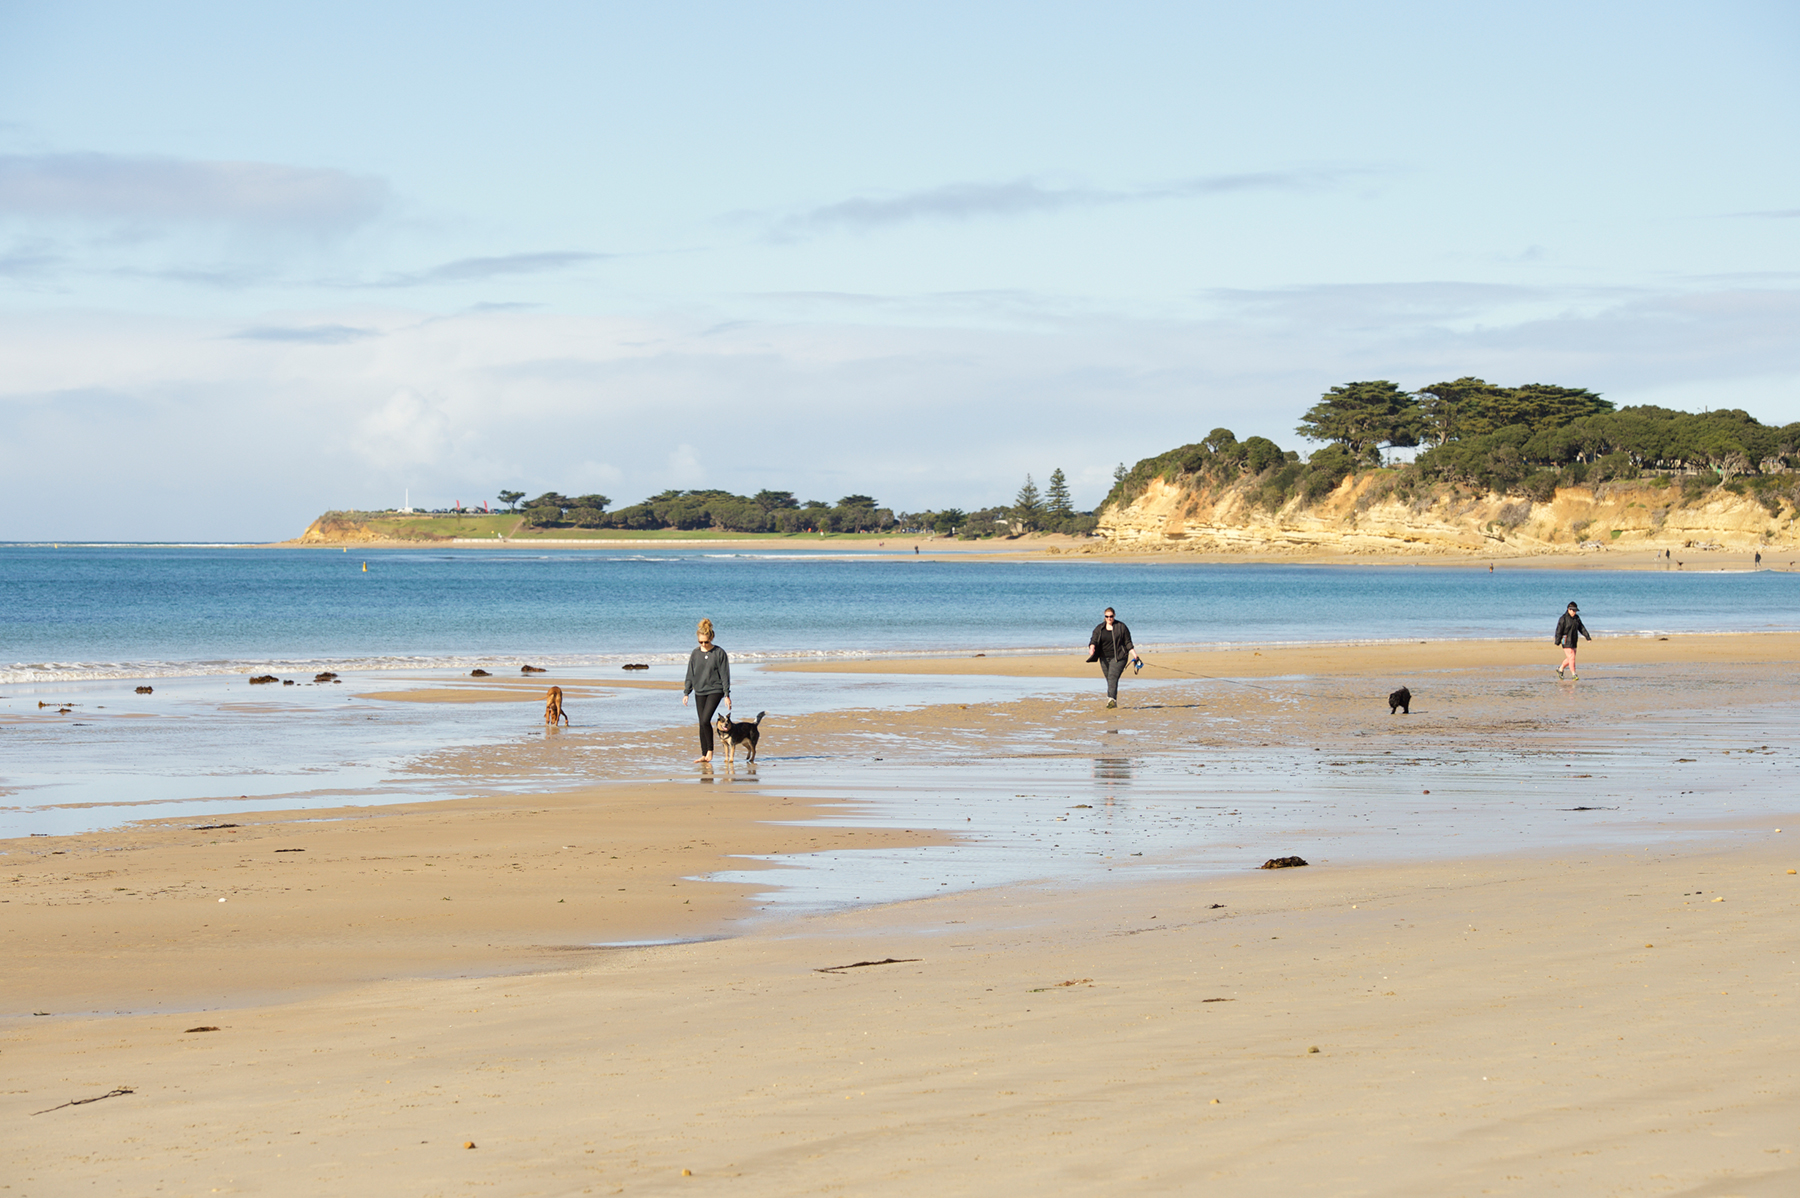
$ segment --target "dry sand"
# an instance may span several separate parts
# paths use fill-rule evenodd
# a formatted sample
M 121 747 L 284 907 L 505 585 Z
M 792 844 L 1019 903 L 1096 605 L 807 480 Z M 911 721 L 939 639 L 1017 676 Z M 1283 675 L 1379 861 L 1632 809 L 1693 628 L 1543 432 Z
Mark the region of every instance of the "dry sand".
M 908 830 L 769 824 L 807 814 L 768 786 L 759 794 L 737 785 L 616 784 L 565 794 L 362 809 L 351 819 L 233 816 L 237 829 L 145 824 L 123 832 L 0 843 L 3 951 L 0 1118 L 11 1126 L 0 1194 L 919 1193 L 1513 1194 L 1786 1195 L 1800 1191 L 1797 1067 L 1789 1050 L 1800 969 L 1790 922 L 1800 910 L 1800 822 L 1717 819 L 1704 844 L 1346 865 L 1151 882 L 1125 868 L 1097 884 L 1019 886 L 804 918 L 757 918 L 744 888 L 683 880 L 719 867 L 721 855 L 923 841 Z M 1583 666 L 1666 664 L 1673 683 L 1554 713 L 1532 729 L 1496 717 L 1521 665 L 1549 673 L 1554 647 L 1520 642 L 1169 655 L 1207 677 L 1315 678 L 1316 712 L 1299 719 L 1286 692 L 1245 690 L 1240 715 L 1270 752 L 1351 736 L 1367 669 L 1434 670 L 1422 690 L 1471 694 L 1457 736 L 1552 737 L 1598 711 L 1621 723 L 1726 701 L 1762 671 L 1792 690 L 1800 637 L 1686 637 L 1584 645 Z M 830 712 L 795 727 L 809 747 L 899 735 L 1032 768 L 1011 737 L 1068 729 L 1068 701 L 1028 697 L 999 711 Z M 1095 675 L 1077 658 L 855 663 L 840 667 Z M 1107 724 L 1168 736 L 1189 714 L 1141 685 Z M 1380 725 L 1391 744 L 1425 745 L 1452 735 L 1427 719 Z M 714 934 L 738 927 L 731 939 L 600 951 L 592 943 Z M 1051 751 L 1092 753 L 1106 730 L 1097 726 Z M 1225 685 L 1192 678 L 1157 693 L 1211 694 Z M 661 738 L 681 753 L 693 734 L 681 728 Z M 490 752 L 479 769 L 517 768 Z

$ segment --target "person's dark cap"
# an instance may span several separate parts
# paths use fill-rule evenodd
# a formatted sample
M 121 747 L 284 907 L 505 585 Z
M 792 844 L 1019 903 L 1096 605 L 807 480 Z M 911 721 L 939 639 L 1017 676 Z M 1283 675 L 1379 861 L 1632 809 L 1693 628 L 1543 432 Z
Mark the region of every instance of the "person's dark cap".
M 1567 605 L 1570 610 L 1579 610 L 1577 603 L 1572 601 Z

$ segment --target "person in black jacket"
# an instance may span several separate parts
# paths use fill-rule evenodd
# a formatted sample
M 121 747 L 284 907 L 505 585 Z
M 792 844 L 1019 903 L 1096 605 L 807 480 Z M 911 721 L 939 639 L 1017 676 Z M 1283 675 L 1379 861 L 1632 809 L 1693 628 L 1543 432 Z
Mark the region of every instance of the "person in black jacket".
M 1100 663 L 1107 683 L 1108 708 L 1117 708 L 1117 693 L 1119 680 L 1128 662 L 1139 662 L 1129 629 L 1124 623 L 1116 620 L 1114 609 L 1108 607 L 1103 614 L 1103 619 L 1091 634 L 1088 661 Z
M 725 651 L 713 644 L 714 628 L 710 619 L 700 619 L 697 628 L 697 646 L 690 655 L 682 697 L 683 706 L 688 705 L 688 694 L 694 694 L 699 724 L 700 756 L 695 759 L 695 763 L 710 763 L 714 745 L 713 715 L 722 702 L 727 713 L 731 709 L 729 659 Z
M 1578 638 L 1592 639 L 1581 620 L 1577 604 L 1571 601 L 1556 625 L 1555 642 L 1565 650 L 1563 662 L 1556 671 L 1560 680 L 1566 670 L 1570 678 L 1578 678 L 1576 671 L 1576 659 Z

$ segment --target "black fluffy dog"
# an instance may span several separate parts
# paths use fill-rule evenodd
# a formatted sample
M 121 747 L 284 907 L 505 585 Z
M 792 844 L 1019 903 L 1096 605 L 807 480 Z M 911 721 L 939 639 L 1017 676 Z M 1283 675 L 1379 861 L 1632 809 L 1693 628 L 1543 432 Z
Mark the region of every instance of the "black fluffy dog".
M 734 761 L 736 748 L 741 743 L 747 746 L 746 762 L 751 764 L 755 761 L 760 733 L 759 727 L 761 719 L 766 715 L 766 711 L 758 713 L 753 721 L 733 721 L 727 713 L 719 715 L 715 722 L 716 731 L 727 740 L 728 753 Z
M 1403 686 L 1389 695 L 1388 700 L 1390 707 L 1390 715 L 1401 710 L 1410 715 L 1410 707 L 1411 695 L 1409 689 Z

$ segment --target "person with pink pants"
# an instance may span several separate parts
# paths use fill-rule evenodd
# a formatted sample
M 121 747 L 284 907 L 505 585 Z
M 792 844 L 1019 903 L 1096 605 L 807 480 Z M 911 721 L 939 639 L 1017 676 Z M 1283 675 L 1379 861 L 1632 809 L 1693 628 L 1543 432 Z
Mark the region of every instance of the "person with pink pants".
M 1577 603 L 1571 601 L 1557 623 L 1555 634 L 1555 642 L 1564 649 L 1564 659 L 1557 672 L 1560 681 L 1566 671 L 1570 678 L 1578 678 L 1576 671 L 1576 660 L 1578 640 L 1583 637 L 1592 640 L 1580 617 Z

